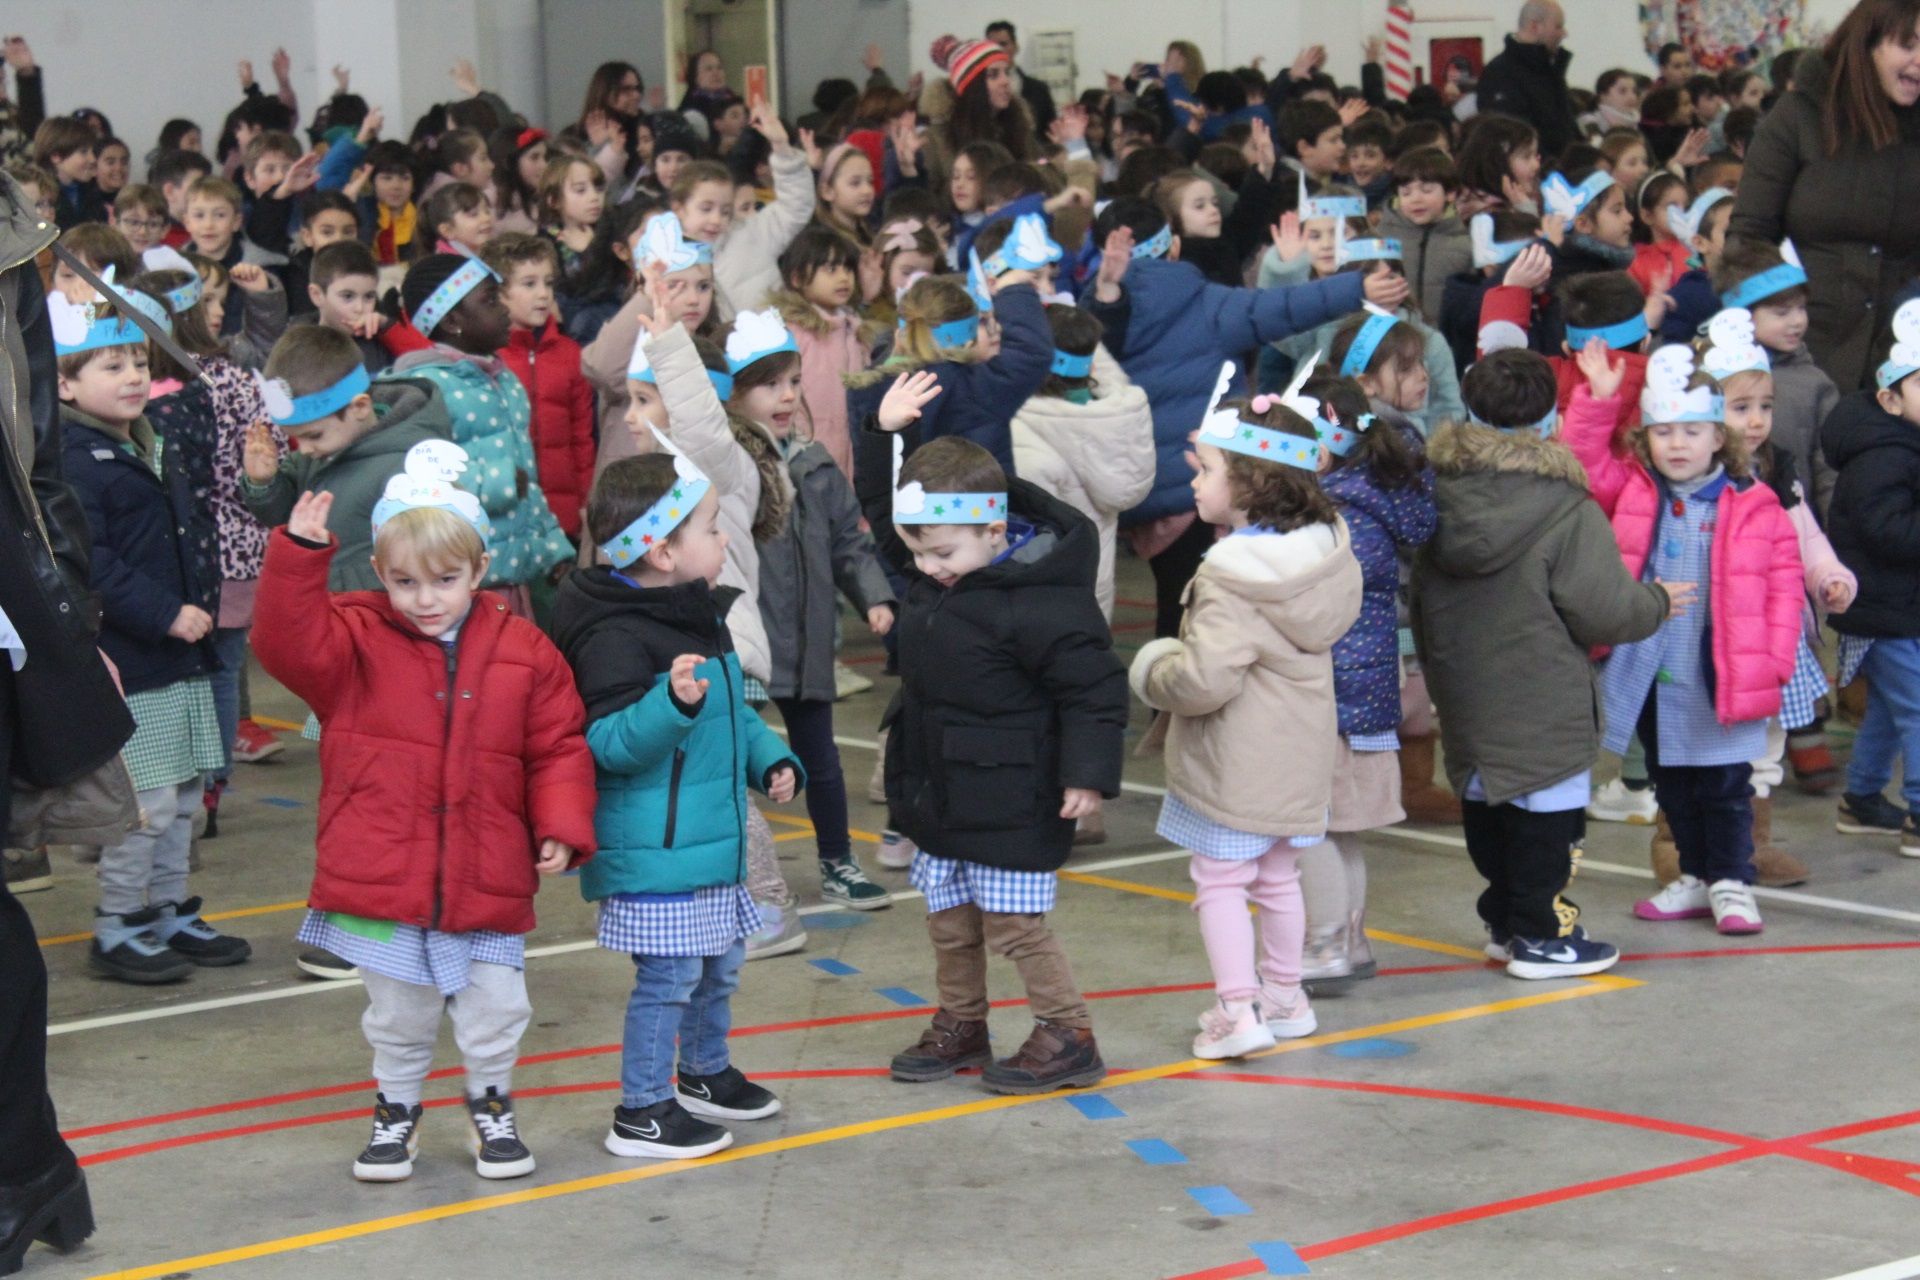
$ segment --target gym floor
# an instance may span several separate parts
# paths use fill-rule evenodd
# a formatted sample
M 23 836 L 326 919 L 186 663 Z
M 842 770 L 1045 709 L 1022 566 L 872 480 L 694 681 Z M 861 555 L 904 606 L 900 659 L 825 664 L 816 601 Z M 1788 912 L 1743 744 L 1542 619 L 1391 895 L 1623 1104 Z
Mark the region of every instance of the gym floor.
M 859 857 L 897 896 L 892 910 L 862 915 L 822 906 L 803 805 L 771 811 L 787 876 L 809 907 L 806 950 L 748 966 L 734 1009 L 737 1064 L 785 1100 L 779 1116 L 735 1126 L 736 1146 L 701 1162 L 625 1162 L 605 1153 L 630 965 L 593 946 L 592 913 L 568 881 L 545 885 L 527 971 L 535 1012 L 514 1087 L 523 1132 L 540 1168 L 521 1182 L 482 1182 L 466 1153 L 457 1053 L 443 1034 L 413 1179 L 362 1186 L 348 1172 L 367 1135 L 372 1094 L 359 984 L 314 982 L 295 972 L 293 936 L 309 877 L 317 751 L 292 731 L 276 760 L 240 769 L 193 887 L 224 927 L 253 941 L 253 961 L 156 990 L 115 985 L 86 971 L 91 869 L 56 851 L 56 888 L 29 897 L 52 976 L 51 1072 L 63 1127 L 87 1166 L 100 1230 L 87 1247 L 65 1258 L 36 1247 L 27 1274 L 54 1277 L 471 1277 L 501 1258 L 586 1278 L 616 1275 L 822 1277 L 950 1272 L 1149 1279 L 1305 1274 L 1395 1280 L 1497 1276 L 1549 1266 L 1590 1277 L 1901 1280 L 1919 1273 L 1920 1122 L 1895 1028 L 1911 1024 L 1911 991 L 1896 971 L 1920 945 L 1920 871 L 1884 840 L 1835 835 L 1831 800 L 1780 793 L 1777 832 L 1815 871 L 1806 887 L 1761 893 L 1765 934 L 1724 940 L 1707 923 L 1643 924 L 1628 909 L 1649 890 L 1648 828 L 1593 824 L 1575 888 L 1588 928 L 1628 953 L 1612 974 L 1551 983 L 1520 983 L 1481 958 L 1475 878 L 1456 829 L 1398 827 L 1369 837 L 1370 929 L 1383 971 L 1344 997 L 1316 1001 L 1322 1033 L 1244 1061 L 1209 1065 L 1186 1056 L 1211 984 L 1189 903 L 1185 856 L 1155 836 L 1159 761 L 1129 760 L 1127 794 L 1108 808 L 1108 842 L 1079 852 L 1064 875 L 1055 922 L 1093 1007 L 1109 1078 L 1099 1090 L 1038 1098 L 993 1097 L 971 1077 L 912 1087 L 887 1080 L 886 1061 L 919 1034 L 932 970 L 917 894 L 871 857 L 884 814 L 865 800 L 873 733 L 893 681 L 838 707 Z M 1152 630 L 1145 568 L 1124 560 L 1116 638 L 1127 657 Z M 1030 1026 L 1010 967 L 993 961 L 996 1042 L 1009 1053 Z M 303 709 L 256 671 L 256 714 L 293 724 Z M 877 676 L 879 646 L 849 630 L 847 658 Z

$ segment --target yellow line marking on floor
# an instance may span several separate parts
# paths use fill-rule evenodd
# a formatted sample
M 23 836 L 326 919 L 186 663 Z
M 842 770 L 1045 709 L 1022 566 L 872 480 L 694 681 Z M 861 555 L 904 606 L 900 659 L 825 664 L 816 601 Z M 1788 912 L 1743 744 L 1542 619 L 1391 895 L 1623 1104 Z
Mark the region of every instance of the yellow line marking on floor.
M 295 732 L 303 732 L 305 727 L 304 722 L 296 722 L 256 715 L 250 718 L 257 724 L 273 730 Z
M 813 833 L 814 827 L 810 820 L 793 815 L 763 810 L 763 815 L 770 823 L 803 829 L 805 833 Z M 856 841 L 878 844 L 881 840 L 881 835 L 871 832 L 849 828 L 849 835 Z
M 284 912 L 306 908 L 307 902 L 301 901 L 264 905 L 205 914 L 202 918 L 210 922 L 237 919 Z M 38 940 L 42 947 L 90 940 L 95 936 L 90 932 L 50 936 Z
M 823 1129 L 729 1150 L 697 1160 L 672 1161 L 577 1178 L 505 1194 L 478 1198 L 99 1275 L 92 1280 L 157 1280 L 174 1274 L 263 1258 L 486 1211 L 517 1206 L 712 1167 L 1056 1099 L 1181 1076 L 1222 1066 L 1221 1062 L 1192 1058 L 1113 1075 L 1094 1089 L 1025 1096 L 994 1096 L 954 1105 Z M 1252 1055 L 1249 1060 L 1369 1038 L 1397 1034 L 1582 998 L 1639 985 L 1634 981 L 1600 976 L 1560 989 L 1295 1040 Z
M 1063 870 L 1058 873 L 1061 879 L 1114 890 L 1189 904 L 1195 899 L 1193 894 L 1177 890 L 1081 872 Z

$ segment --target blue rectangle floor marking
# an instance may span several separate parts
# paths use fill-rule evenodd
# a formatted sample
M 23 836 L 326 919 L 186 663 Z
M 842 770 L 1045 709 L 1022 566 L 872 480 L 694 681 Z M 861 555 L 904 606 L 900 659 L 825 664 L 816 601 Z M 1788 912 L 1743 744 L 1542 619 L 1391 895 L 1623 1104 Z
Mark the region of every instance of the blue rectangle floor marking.
M 1251 1208 L 1225 1186 L 1188 1187 L 1188 1194 L 1207 1212 L 1215 1217 L 1249 1215 L 1253 1212 Z
M 1291 1245 L 1283 1241 L 1253 1242 L 1249 1249 L 1265 1266 L 1268 1274 L 1282 1276 L 1305 1275 L 1310 1274 L 1310 1269 Z
M 1066 1101 L 1086 1118 L 1090 1120 L 1100 1120 L 1124 1118 L 1125 1112 L 1103 1095 L 1070 1096 Z
M 860 972 L 856 967 L 834 958 L 818 958 L 810 961 L 811 965 L 829 974 L 837 976 L 846 976 L 856 974 Z
M 876 993 L 897 1004 L 906 1007 L 924 1007 L 930 1003 L 910 990 L 900 987 L 875 988 Z
M 1174 1165 L 1187 1163 L 1187 1158 L 1169 1143 L 1159 1139 L 1139 1139 L 1126 1142 L 1127 1147 L 1148 1165 Z
M 288 809 L 302 807 L 304 802 L 293 798 L 273 796 L 258 797 L 258 802 L 264 804 L 276 807 Z

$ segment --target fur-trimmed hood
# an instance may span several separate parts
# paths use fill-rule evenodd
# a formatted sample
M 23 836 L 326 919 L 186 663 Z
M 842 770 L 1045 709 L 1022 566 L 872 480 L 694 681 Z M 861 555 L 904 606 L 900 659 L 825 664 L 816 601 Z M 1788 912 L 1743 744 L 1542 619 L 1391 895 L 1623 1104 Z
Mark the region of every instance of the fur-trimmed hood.
M 1524 431 L 1503 431 L 1469 422 L 1447 424 L 1436 430 L 1427 446 L 1429 459 L 1436 473 L 1456 475 L 1484 472 L 1529 474 L 1559 480 L 1584 490 L 1589 486 L 1584 468 L 1565 445 L 1557 439 L 1545 440 Z
M 851 325 L 861 345 L 870 349 L 885 330 L 883 325 L 874 320 L 860 317 L 858 313 L 849 308 L 839 317 L 824 316 L 819 308 L 791 289 L 783 288 L 768 294 L 766 303 L 777 309 L 782 320 L 790 330 L 804 332 L 821 337 L 827 336 L 838 327 Z
M 1429 441 L 1428 455 L 1436 473 L 1437 532 L 1429 545 L 1435 564 L 1445 572 L 1460 578 L 1498 573 L 1538 540 L 1547 528 L 1591 500 L 1586 473 L 1571 451 L 1557 440 L 1543 440 L 1527 432 L 1505 432 L 1469 423 L 1442 426 Z

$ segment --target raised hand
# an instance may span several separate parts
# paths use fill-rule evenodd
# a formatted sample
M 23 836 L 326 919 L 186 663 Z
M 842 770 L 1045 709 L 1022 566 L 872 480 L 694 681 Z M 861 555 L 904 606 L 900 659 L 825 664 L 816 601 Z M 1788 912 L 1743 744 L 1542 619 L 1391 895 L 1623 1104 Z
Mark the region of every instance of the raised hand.
M 1306 240 L 1297 211 L 1288 211 L 1282 215 L 1279 221 L 1270 229 L 1272 242 L 1276 253 L 1283 263 L 1294 263 L 1307 251 Z
M 1049 129 L 1049 136 L 1052 141 L 1064 147 L 1073 142 L 1084 141 L 1087 132 L 1088 114 L 1085 108 L 1077 103 L 1070 103 L 1061 109 Z
M 289 198 L 313 187 L 318 182 L 321 157 L 318 152 L 307 152 L 290 166 L 285 176 L 273 194 L 278 198 Z
M 1381 56 L 1384 49 L 1384 39 L 1376 33 L 1368 36 L 1363 43 L 1363 55 L 1365 63 L 1378 64 L 1381 60 Z
M 1541 217 L 1541 236 L 1557 248 L 1563 245 L 1568 223 L 1565 215 L 1549 213 Z
M 342 194 L 350 199 L 358 199 L 367 189 L 373 175 L 373 166 L 369 164 L 362 164 L 355 169 L 351 178 L 342 188 Z
M 1607 400 L 1617 395 L 1625 375 L 1624 360 L 1617 366 L 1613 363 L 1611 350 L 1601 338 L 1593 337 L 1583 346 L 1576 356 L 1576 364 L 1587 380 L 1590 396 L 1596 400 Z
M 928 370 L 924 369 L 897 377 L 885 395 L 877 411 L 878 424 L 882 430 L 890 432 L 900 431 L 920 418 L 923 408 L 942 391 L 937 376 Z
M 1710 134 L 1707 128 L 1694 128 L 1688 132 L 1670 162 L 1670 167 L 1682 172 L 1699 164 L 1706 159 Z
M 876 43 L 869 43 L 864 50 L 862 58 L 862 65 L 870 73 L 884 66 L 884 57 L 880 46 Z
M 336 64 L 330 69 L 336 85 L 336 93 L 344 95 L 350 92 L 350 69 L 342 64 Z
M 373 141 L 378 135 L 384 123 L 384 112 L 380 107 L 370 108 L 357 134 L 357 141 L 364 145 Z
M 1338 112 L 1343 126 L 1350 127 L 1371 109 L 1370 104 L 1362 97 L 1354 97 L 1339 105 Z
M 1256 117 L 1251 120 L 1248 147 L 1251 152 L 1251 162 L 1264 178 L 1271 179 L 1277 165 L 1277 155 L 1271 131 L 1263 119 Z
M 1109 233 L 1103 246 L 1095 284 L 1095 296 L 1100 302 L 1111 302 L 1118 300 L 1124 279 L 1131 264 L 1135 245 L 1132 230 L 1122 225 Z
M 1323 45 L 1307 45 L 1298 53 L 1288 69 L 1290 78 L 1297 81 L 1310 77 L 1325 59 L 1327 53 Z
M 271 61 L 271 67 L 278 84 L 284 86 L 290 83 L 291 59 L 284 47 L 279 47 L 274 50 Z
M 256 81 L 253 65 L 249 59 L 240 59 L 237 64 L 237 71 L 240 85 L 243 92 L 254 85 Z
M 893 146 L 896 162 L 903 177 L 917 177 L 917 159 L 924 145 L 924 138 L 918 133 L 916 113 L 909 109 L 893 119 L 888 126 L 888 134 Z
M 6 63 L 18 73 L 33 71 L 37 64 L 26 39 L 18 35 L 8 35 L 4 41 L 3 50 Z
M 481 90 L 476 68 L 471 60 L 463 58 L 457 60 L 449 70 L 449 75 L 458 89 L 469 97 L 477 95 Z
M 798 131 L 801 148 L 805 155 L 810 168 L 818 172 L 824 160 L 824 153 L 817 143 L 815 132 L 802 126 Z
M 1674 303 L 1669 291 L 1672 279 L 1672 266 L 1665 266 L 1654 276 L 1643 314 L 1649 330 L 1658 330 Z
M 249 293 L 260 293 L 270 288 L 270 280 L 264 268 L 257 264 L 249 263 L 240 263 L 229 269 L 229 278 L 232 284 Z
M 1547 283 L 1551 276 L 1551 259 L 1545 248 L 1538 244 L 1532 244 L 1522 251 L 1510 264 L 1503 281 L 1505 285 L 1525 288 L 1531 291 L 1538 290 Z
M 705 696 L 710 685 L 709 679 L 695 677 L 695 668 L 705 659 L 693 654 L 682 654 L 675 658 L 670 668 L 669 679 L 672 695 L 683 705 L 691 706 L 699 703 Z
M 258 485 L 270 483 L 276 477 L 279 467 L 279 449 L 269 426 L 263 422 L 257 422 L 248 429 L 243 446 L 243 470 L 248 480 Z
M 750 125 L 764 137 L 775 153 L 784 154 L 790 149 L 790 138 L 783 123 L 767 102 L 761 100 L 754 103 L 750 109 Z
M 295 537 L 311 542 L 330 545 L 333 540 L 327 521 L 335 496 L 330 492 L 307 491 L 298 498 L 286 526 L 288 533 Z

